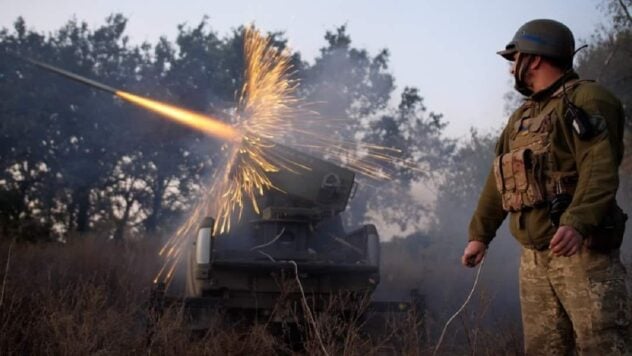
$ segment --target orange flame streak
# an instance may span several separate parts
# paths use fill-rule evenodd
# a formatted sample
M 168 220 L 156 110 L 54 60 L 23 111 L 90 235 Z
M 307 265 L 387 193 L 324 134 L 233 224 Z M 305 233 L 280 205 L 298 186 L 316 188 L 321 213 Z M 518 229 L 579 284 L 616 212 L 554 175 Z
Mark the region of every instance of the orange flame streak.
M 116 95 L 121 98 L 139 106 L 146 108 L 176 122 L 190 127 L 217 138 L 228 141 L 239 142 L 242 136 L 237 130 L 217 119 L 164 103 L 122 91 L 117 91 Z

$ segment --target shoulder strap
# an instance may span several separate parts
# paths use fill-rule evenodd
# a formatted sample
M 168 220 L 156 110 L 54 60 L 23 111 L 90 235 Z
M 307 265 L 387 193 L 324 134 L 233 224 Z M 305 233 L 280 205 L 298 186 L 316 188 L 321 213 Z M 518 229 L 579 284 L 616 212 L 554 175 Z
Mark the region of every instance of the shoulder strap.
M 594 80 L 588 80 L 572 79 L 565 83 L 552 94 L 551 98 L 555 98 L 563 96 L 565 91 L 568 94 L 573 91 L 582 84 L 590 82 L 594 82 Z

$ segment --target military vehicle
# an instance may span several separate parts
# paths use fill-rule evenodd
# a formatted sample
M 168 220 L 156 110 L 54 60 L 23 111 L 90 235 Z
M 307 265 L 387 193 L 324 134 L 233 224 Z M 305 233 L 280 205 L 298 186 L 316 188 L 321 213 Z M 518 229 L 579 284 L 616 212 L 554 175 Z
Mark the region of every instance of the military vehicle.
M 349 232 L 344 229 L 341 215 L 356 189 L 355 177 L 352 171 L 281 145 L 274 145 L 275 153 L 310 169 L 303 172 L 281 171 L 269 174 L 269 178 L 277 189 L 269 189 L 259 202 L 260 214 L 248 210 L 228 234 L 215 234 L 213 230 L 214 220 L 211 216 L 202 221 L 196 236 L 191 237 L 192 247 L 189 254 L 186 282 L 187 305 L 194 310 L 192 317 L 203 325 L 204 309 L 220 307 L 225 310 L 254 315 L 266 315 L 278 321 L 288 316 L 288 310 L 300 311 L 302 299 L 306 299 L 315 312 L 325 308 L 328 302 L 343 294 L 348 300 L 366 300 L 379 283 L 380 238 L 374 225 L 365 225 Z M 357 303 L 348 303 L 348 308 L 357 307 Z
M 185 308 L 190 316 L 204 326 L 204 318 L 210 315 L 209 310 L 220 308 L 245 314 L 266 314 L 281 320 L 285 312 L 301 302 L 316 311 L 322 310 L 332 298 L 346 295 L 347 307 L 357 308 L 353 301 L 364 300 L 372 294 L 379 282 L 380 245 L 377 231 L 374 225 L 366 225 L 349 232 L 344 229 L 340 215 L 345 209 L 357 186 L 353 171 L 275 143 L 271 150 L 277 150 L 275 155 L 308 168 L 300 173 L 284 170 L 268 175 L 276 189 L 268 190 L 260 202 L 261 214 L 250 210 L 228 234 L 213 233 L 214 218 L 208 217 L 201 222 L 196 236 L 191 237 L 191 247 L 187 262 Z M 13 55 L 41 68 L 89 86 L 118 96 L 122 91 L 42 62 Z M 152 292 L 149 308 L 161 310 L 165 304 L 181 302 L 181 300 L 166 297 L 164 284 L 158 283 Z M 411 303 L 371 302 L 372 310 L 405 310 Z M 287 288 L 288 276 L 296 281 L 296 288 Z M 417 292 L 412 291 L 412 306 L 419 304 Z M 289 308 L 277 308 L 282 304 Z

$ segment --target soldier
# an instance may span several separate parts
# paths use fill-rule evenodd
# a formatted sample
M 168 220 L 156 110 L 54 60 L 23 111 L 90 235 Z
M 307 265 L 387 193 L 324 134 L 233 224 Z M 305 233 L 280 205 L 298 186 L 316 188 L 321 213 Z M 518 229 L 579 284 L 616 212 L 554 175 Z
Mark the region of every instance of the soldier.
M 511 72 L 515 80 L 515 89 L 526 97 L 525 101 L 511 116 L 497 143 L 494 161 L 469 227 L 469 240 L 462 258 L 462 264 L 472 267 L 480 263 L 490 242 L 506 216 L 510 216 L 510 230 L 522 246 L 520 270 L 520 297 L 526 355 L 581 354 L 624 354 L 632 352 L 629 343 L 630 312 L 625 282 L 625 270 L 621 263 L 619 250 L 627 217 L 617 205 L 615 199 L 619 180 L 618 171 L 623 155 L 623 138 L 624 114 L 621 102 L 607 90 L 593 81 L 581 80 L 572 68 L 575 46 L 572 31 L 557 21 L 540 19 L 528 22 L 519 29 L 510 43 L 499 54 L 513 63 Z

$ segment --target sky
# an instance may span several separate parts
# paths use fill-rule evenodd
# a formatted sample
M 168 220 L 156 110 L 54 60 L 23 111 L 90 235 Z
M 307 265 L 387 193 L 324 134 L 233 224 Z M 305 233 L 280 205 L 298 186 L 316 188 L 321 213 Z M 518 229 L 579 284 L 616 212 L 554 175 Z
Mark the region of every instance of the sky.
M 129 19 L 127 33 L 133 43 L 156 42 L 161 35 L 174 40 L 178 24 L 197 25 L 206 14 L 214 31 L 224 34 L 241 25 L 253 22 L 264 31 L 284 31 L 292 48 L 301 52 L 303 58 L 311 62 L 325 44 L 324 33 L 346 23 L 354 46 L 367 49 L 373 54 L 386 47 L 391 54 L 389 69 L 396 78 L 397 91 L 393 100 L 397 101 L 399 93 L 406 86 L 418 87 L 428 109 L 442 114 L 449 123 L 445 133 L 451 137 L 462 138 L 468 137 L 471 126 L 485 133 L 500 128 L 506 120 L 503 95 L 512 90 L 512 83 L 507 62 L 494 53 L 504 47 L 522 23 L 537 18 L 551 18 L 565 23 L 574 33 L 579 43 L 589 39 L 599 25 L 605 22 L 605 17 L 598 7 L 600 0 L 391 0 L 304 1 L 296 0 L 237 0 L 227 1 L 197 0 L 181 1 L 93 0 L 0 0 L 0 27 L 10 27 L 18 16 L 24 17 L 29 28 L 42 32 L 53 32 L 74 16 L 94 27 L 101 25 L 110 13 L 121 13 Z

